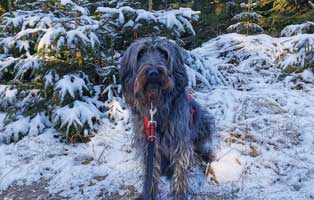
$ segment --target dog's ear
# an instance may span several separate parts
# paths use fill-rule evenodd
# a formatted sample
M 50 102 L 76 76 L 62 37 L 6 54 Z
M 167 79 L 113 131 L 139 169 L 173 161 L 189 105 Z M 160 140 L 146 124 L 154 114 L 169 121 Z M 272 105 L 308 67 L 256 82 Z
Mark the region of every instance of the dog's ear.
M 134 87 L 130 85 L 132 84 L 130 81 L 135 78 L 135 74 L 137 70 L 138 64 L 138 59 L 139 55 L 145 48 L 145 40 L 137 40 L 128 47 L 121 59 L 120 64 L 120 75 L 122 86 L 122 90 L 134 89 L 132 88 Z
M 176 43 L 168 41 L 169 40 L 162 40 L 164 41 L 160 42 L 159 48 L 167 54 L 168 66 L 170 69 L 174 77 L 175 86 L 174 88 L 176 93 L 180 93 L 183 92 L 188 85 L 188 77 L 186 71 L 185 64 L 184 66 L 183 50 Z
M 133 100 L 134 100 L 133 94 L 134 82 L 135 82 L 138 65 L 138 58 L 140 54 L 144 51 L 146 47 L 146 43 L 147 39 L 142 39 L 136 41 L 129 46 L 123 55 L 120 61 L 120 76 L 122 88 L 122 93 L 124 96 L 126 101 L 129 105 L 133 105 L 134 104 Z

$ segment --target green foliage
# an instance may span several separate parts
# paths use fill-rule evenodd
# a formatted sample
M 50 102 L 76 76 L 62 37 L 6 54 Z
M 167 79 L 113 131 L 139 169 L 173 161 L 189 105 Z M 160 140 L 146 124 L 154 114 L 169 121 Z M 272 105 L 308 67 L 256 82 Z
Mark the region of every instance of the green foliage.
M 141 4 L 118 1 L 89 1 L 81 0 L 71 1 L 49 0 L 40 1 L 32 0 L 17 0 L 14 5 L 12 13 L 3 13 L 0 23 L 0 110 L 7 113 L 6 125 L 3 129 L 5 136 L 0 135 L 0 143 L 16 141 L 22 137 L 34 131 L 38 134 L 47 127 L 51 126 L 63 133 L 63 138 L 68 142 L 75 142 L 77 137 L 82 141 L 82 137 L 87 137 L 95 132 L 97 125 L 103 117 L 109 118 L 114 121 L 122 119 L 124 105 L 121 99 L 119 77 L 117 65 L 123 52 L 129 44 L 139 37 L 159 35 L 179 40 L 194 33 L 189 20 L 197 20 L 197 13 L 189 9 L 167 11 L 166 15 L 161 11 L 148 12 L 144 10 L 137 10 L 133 8 L 140 8 Z M 163 17 L 171 14 L 174 23 L 171 27 Z M 27 124 L 33 121 L 40 123 L 42 128 L 38 129 Z M 12 127 L 20 124 L 22 129 L 17 132 Z M 154 20 L 151 20 L 145 16 L 153 16 Z M 104 12 L 97 11 L 101 6 Z M 135 6 L 131 7 L 120 8 L 122 6 Z
M 261 0 L 258 9 L 264 17 L 260 23 L 270 34 L 277 36 L 284 27 L 291 24 L 298 24 L 303 23 L 307 21 L 314 21 L 314 9 L 310 5 L 307 0 Z
M 229 26 L 227 29 L 228 32 L 234 32 L 242 34 L 253 34 L 262 33 L 264 30 L 261 26 L 257 24 L 260 20 L 262 16 L 255 12 L 253 12 L 254 8 L 256 8 L 257 4 L 257 3 L 251 0 L 247 2 L 249 3 L 240 3 L 241 7 L 244 11 L 236 15 L 232 18 L 232 21 L 236 23 L 234 24 Z

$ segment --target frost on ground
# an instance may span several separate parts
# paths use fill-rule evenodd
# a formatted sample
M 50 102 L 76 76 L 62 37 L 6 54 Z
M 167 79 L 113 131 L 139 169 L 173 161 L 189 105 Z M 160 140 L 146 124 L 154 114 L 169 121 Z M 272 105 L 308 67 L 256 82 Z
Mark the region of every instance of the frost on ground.
M 301 48 L 301 43 L 313 43 L 313 35 L 307 34 L 281 38 L 273 38 L 267 35 L 247 36 L 235 34 L 227 34 L 209 41 L 202 46 L 190 52 L 196 58 L 202 59 L 203 68 L 197 69 L 194 75 L 206 75 L 207 82 L 211 87 L 195 87 L 195 97 L 216 119 L 217 130 L 214 137 L 216 159 L 212 164 L 212 173 L 207 177 L 203 176 L 205 168 L 200 164 L 195 165 L 190 174 L 190 199 L 314 199 L 314 167 L 314 96 L 313 73 L 309 70 L 305 70 L 301 73 L 296 72 L 285 74 L 291 65 L 302 67 L 308 60 L 308 53 Z M 15 144 L 0 144 L 0 195 L 8 194 L 11 185 L 31 185 L 44 179 L 47 184 L 46 191 L 64 198 L 77 199 L 131 199 L 141 191 L 142 169 L 129 142 L 132 134 L 131 126 L 125 119 L 115 125 L 102 118 L 97 128 L 98 133 L 89 143 L 68 145 L 61 143 L 53 136 L 58 133 L 53 129 L 47 128 L 44 134 L 36 136 L 27 136 Z M 169 199 L 169 189 L 170 181 L 164 178 L 161 182 L 161 199 Z M 210 74 L 215 74 L 215 79 L 209 80 Z M 0 122 L 4 117 L 4 112 L 0 116 Z

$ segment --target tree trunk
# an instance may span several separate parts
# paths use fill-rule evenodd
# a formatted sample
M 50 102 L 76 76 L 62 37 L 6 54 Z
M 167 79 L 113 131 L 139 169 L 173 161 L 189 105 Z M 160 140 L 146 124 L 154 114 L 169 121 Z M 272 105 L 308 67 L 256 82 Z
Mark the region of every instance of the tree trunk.
M 8 10 L 10 13 L 10 15 L 13 15 L 12 10 L 13 10 L 12 5 L 12 0 L 9 0 L 7 1 L 8 5 Z
M 153 0 L 148 0 L 148 10 L 151 11 L 153 6 Z

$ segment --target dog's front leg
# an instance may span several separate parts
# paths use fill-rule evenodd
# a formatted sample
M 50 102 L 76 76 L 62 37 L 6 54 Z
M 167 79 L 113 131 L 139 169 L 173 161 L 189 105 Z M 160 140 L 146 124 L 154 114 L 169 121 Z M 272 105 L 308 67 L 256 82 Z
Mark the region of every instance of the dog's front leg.
M 189 187 L 188 185 L 189 169 L 193 161 L 193 152 L 191 147 L 185 147 L 184 149 L 182 148 L 178 154 L 178 155 L 175 161 L 175 165 L 173 177 L 173 191 L 174 199 L 177 200 L 186 200 Z

